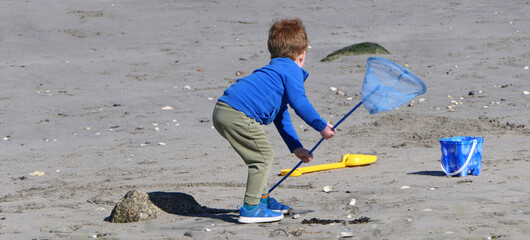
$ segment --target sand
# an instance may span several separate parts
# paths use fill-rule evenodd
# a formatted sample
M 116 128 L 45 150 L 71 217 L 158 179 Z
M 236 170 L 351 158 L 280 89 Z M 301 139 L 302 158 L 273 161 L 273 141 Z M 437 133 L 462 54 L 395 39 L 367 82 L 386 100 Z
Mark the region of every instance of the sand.
M 145 1 L 3 1 L 0 5 L 0 159 L 0 239 L 230 239 L 281 239 L 298 229 L 299 239 L 334 239 L 342 232 L 353 232 L 353 239 L 523 239 L 530 235 L 530 165 L 529 96 L 522 93 L 530 90 L 530 3 L 526 1 L 410 1 L 403 3 L 387 0 L 361 1 Z M 310 43 L 305 69 L 311 74 L 305 86 L 309 99 L 326 120 L 336 122 L 360 100 L 367 55 L 342 57 L 332 62 L 320 62 L 327 54 L 351 44 L 369 41 L 379 43 L 393 54 L 381 56 L 407 67 L 424 80 L 428 88 L 426 93 L 398 109 L 373 115 L 360 108 L 342 123 L 336 136 L 324 142 L 315 152 L 313 162 L 302 166 L 336 162 L 346 153 L 377 154 L 378 160 L 370 166 L 326 171 L 289 178 L 273 192 L 275 198 L 293 207 L 300 218 L 287 217 L 278 223 L 244 225 L 236 223 L 237 213 L 192 215 L 162 214 L 158 218 L 137 223 L 117 224 L 105 221 L 115 204 L 130 190 L 149 192 L 186 193 L 207 208 L 234 210 L 242 201 L 246 176 L 244 163 L 212 127 L 211 114 L 216 100 L 232 82 L 269 62 L 266 46 L 267 31 L 272 18 L 300 17 L 306 26 Z M 452 136 L 484 137 L 482 169 L 480 176 L 445 177 L 440 167 L 441 150 L 438 139 Z M 272 125 L 265 128 L 275 151 L 276 159 L 269 182 L 271 186 L 279 180 L 279 170 L 293 167 L 298 161 L 288 150 Z M 297 117 L 292 117 L 304 145 L 310 149 L 321 137 Z M 314 218 L 349 220 L 370 217 L 368 224 L 303 225 L 301 220 Z M 322 191 L 325 185 L 334 189 L 327 193 Z M 355 206 L 347 205 L 353 197 L 357 200 Z

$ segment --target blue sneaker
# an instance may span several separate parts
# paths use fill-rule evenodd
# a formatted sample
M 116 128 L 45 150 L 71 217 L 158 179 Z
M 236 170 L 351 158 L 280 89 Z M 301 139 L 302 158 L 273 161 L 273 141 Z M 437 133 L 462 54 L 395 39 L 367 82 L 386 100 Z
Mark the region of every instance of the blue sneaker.
M 268 197 L 268 199 L 267 203 L 261 203 L 262 207 L 270 210 L 275 212 L 284 213 L 288 213 L 288 212 L 291 208 L 288 206 L 280 203 L 276 200 L 274 198 Z
M 241 223 L 262 223 L 278 221 L 284 218 L 283 214 L 278 212 L 275 212 L 265 208 L 260 204 L 260 205 L 253 208 L 249 210 L 244 206 L 239 209 L 240 211 L 240 215 L 238 221 Z

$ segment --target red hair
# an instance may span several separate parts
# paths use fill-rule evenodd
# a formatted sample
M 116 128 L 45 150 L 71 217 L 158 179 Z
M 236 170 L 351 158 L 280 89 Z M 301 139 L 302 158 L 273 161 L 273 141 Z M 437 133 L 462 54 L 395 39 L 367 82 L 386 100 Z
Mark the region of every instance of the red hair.
M 293 60 L 307 50 L 308 46 L 308 41 L 306 32 L 301 20 L 298 18 L 293 19 L 288 19 L 274 20 L 269 31 L 269 36 L 267 44 L 268 45 L 268 49 L 271 54 L 271 59 L 276 58 L 289 58 Z

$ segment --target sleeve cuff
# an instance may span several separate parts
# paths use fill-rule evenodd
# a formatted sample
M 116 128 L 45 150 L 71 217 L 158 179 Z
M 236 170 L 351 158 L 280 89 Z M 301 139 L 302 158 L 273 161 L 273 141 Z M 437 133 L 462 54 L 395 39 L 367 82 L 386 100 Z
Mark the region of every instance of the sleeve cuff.
M 318 119 L 320 120 L 315 120 L 313 125 L 312 123 L 312 125 L 314 129 L 320 132 L 321 131 L 325 129 L 327 125 L 327 122 L 322 119 Z
M 299 142 L 294 142 L 296 143 L 293 143 L 288 146 L 291 153 L 293 153 L 295 149 L 296 149 L 304 146 Z

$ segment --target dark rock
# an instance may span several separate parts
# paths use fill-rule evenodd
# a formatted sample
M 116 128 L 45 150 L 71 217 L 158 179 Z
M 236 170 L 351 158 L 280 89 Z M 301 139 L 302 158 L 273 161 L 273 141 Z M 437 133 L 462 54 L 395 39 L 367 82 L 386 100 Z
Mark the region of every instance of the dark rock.
M 335 51 L 328 55 L 324 58 L 319 61 L 324 62 L 326 62 L 334 60 L 340 57 L 341 56 L 350 56 L 366 54 L 390 54 L 390 52 L 380 45 L 376 43 L 370 42 L 364 42 L 362 43 L 354 44 Z

